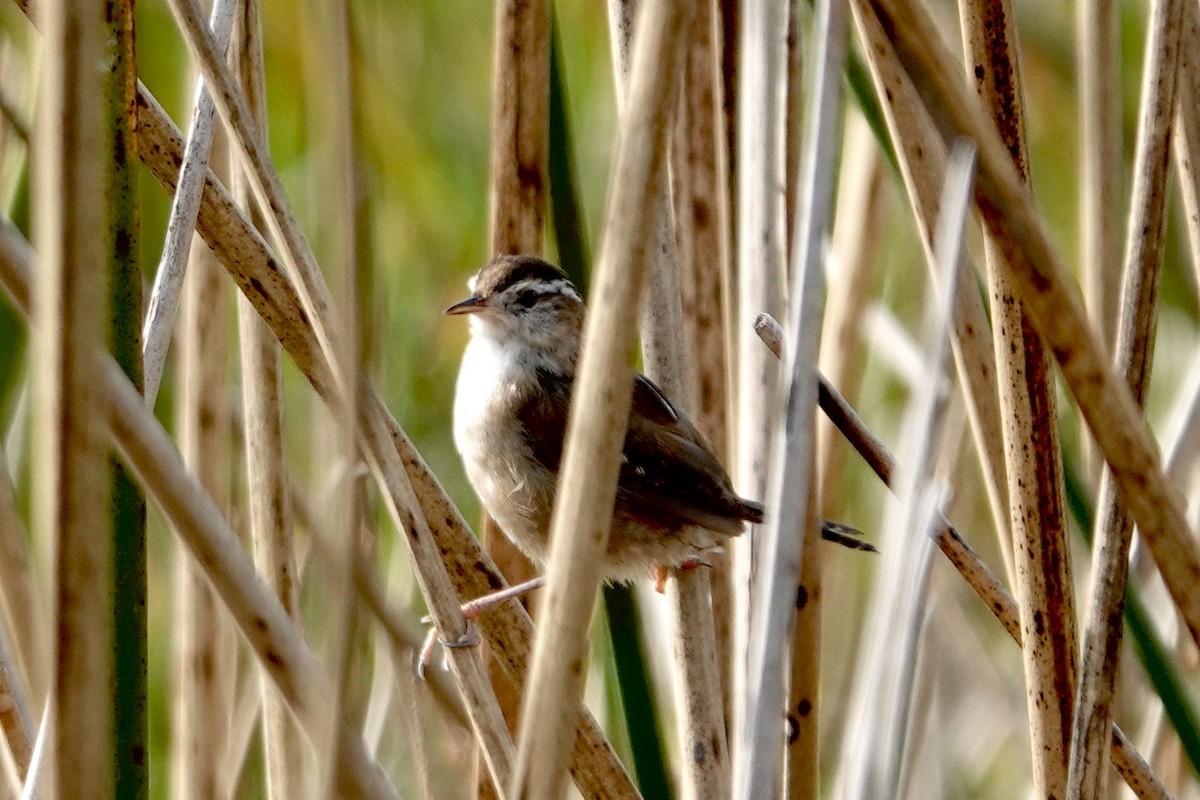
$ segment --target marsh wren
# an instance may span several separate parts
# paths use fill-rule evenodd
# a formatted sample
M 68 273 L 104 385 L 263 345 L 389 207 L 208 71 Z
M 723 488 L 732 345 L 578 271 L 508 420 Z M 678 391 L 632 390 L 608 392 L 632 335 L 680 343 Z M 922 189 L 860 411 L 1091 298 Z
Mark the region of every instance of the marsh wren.
M 550 523 L 586 309 L 577 289 L 559 268 L 532 256 L 499 256 L 487 264 L 469 282 L 470 297 L 449 307 L 446 314 L 470 314 L 471 337 L 458 377 L 454 409 L 454 439 L 471 484 L 485 508 L 511 540 L 539 566 L 548 556 Z M 763 506 L 737 496 L 726 472 L 695 425 L 646 376 L 634 374 L 631 405 L 608 547 L 602 572 L 605 579 L 619 581 L 649 575 L 653 569 L 684 565 L 743 531 L 745 522 L 762 522 Z

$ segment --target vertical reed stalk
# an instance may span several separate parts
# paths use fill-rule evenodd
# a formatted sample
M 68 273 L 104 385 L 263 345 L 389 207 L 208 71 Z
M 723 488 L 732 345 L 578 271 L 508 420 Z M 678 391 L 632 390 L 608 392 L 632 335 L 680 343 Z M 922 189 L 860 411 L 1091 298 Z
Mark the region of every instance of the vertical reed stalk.
M 737 797 L 766 797 L 773 793 L 782 767 L 783 736 L 772 724 L 787 701 L 783 671 L 789 661 L 786 649 L 798 630 L 797 600 L 805 594 L 813 600 L 817 568 L 805 569 L 805 560 L 815 559 L 821 529 L 815 523 L 814 461 L 817 384 L 815 371 L 825 297 L 824 247 L 832 216 L 835 175 L 842 123 L 841 84 L 845 55 L 847 11 L 844 3 L 818 2 L 814 30 L 814 72 L 796 207 L 803 212 L 792 222 L 797 228 L 791 260 L 795 265 L 795 280 L 790 299 L 786 409 L 773 433 L 775 440 L 768 499 L 773 515 L 764 531 L 762 580 L 753 590 L 754 603 L 762 610 L 751 622 L 749 658 L 752 696 L 745 742 L 747 757 L 736 784 Z M 810 797 L 817 795 L 817 735 L 806 736 L 804 752 L 789 754 L 792 764 L 800 764 L 804 774 L 789 778 L 789 789 Z M 803 698 L 815 709 L 819 689 L 817 663 L 812 654 L 809 668 L 801 673 L 810 683 L 791 687 L 792 696 Z M 809 635 L 809 647 L 818 652 L 819 636 Z
M 990 236 L 985 243 L 1006 456 L 1011 528 L 1014 541 L 1017 594 L 1022 612 L 1023 648 L 1035 791 L 1043 797 L 1060 797 L 1065 793 L 1076 675 L 1075 614 L 1063 504 L 1062 470 L 1055 400 L 1048 355 L 1006 272 L 998 263 L 1007 256 Z M 1029 185 L 1027 148 L 1025 142 L 1023 98 L 1012 9 L 1008 1 L 962 0 L 960 10 L 968 75 L 1007 148 L 1023 184 Z
M 221 768 L 230 719 L 231 643 L 223 614 L 204 571 L 189 551 L 179 547 L 176 560 L 174 714 L 171 773 L 175 797 L 183 799 L 216 797 L 225 780 Z M 225 331 L 224 294 L 217 265 L 209 250 L 198 240 L 194 242 L 190 269 L 184 284 L 178 409 L 180 449 L 188 468 L 221 509 L 227 508 L 230 477 L 228 415 L 225 405 Z
M 675 570 L 669 589 L 673 618 L 674 652 L 674 687 L 678 703 L 683 761 L 683 792 L 689 797 L 716 800 L 728 797 L 730 789 L 729 761 L 708 574 L 706 570 Z M 649 293 L 642 318 L 642 352 L 645 371 L 689 415 L 695 406 L 691 390 L 694 355 L 685 348 L 675 226 L 673 214 L 671 175 L 663 168 L 646 212 L 657 220 L 656 239 L 647 287 Z M 629 46 L 638 3 L 621 0 L 610 3 L 610 17 L 613 21 L 619 110 L 628 114 Z M 704 14 L 696 13 L 692 23 L 678 33 L 685 40 L 684 66 L 693 48 L 687 44 Z M 672 132 L 685 138 L 697 134 L 675 118 Z M 694 76 L 703 81 L 704 71 Z
M 1185 16 L 1183 0 L 1164 0 L 1153 4 L 1146 53 L 1125 255 L 1121 306 L 1114 348 L 1115 362 L 1140 406 L 1145 403 L 1152 361 L 1158 289 L 1164 242 L 1172 125 L 1176 117 L 1179 55 L 1184 23 L 1197 12 Z M 1107 741 L 1120 654 L 1123 609 L 1133 523 L 1122 504 L 1118 502 L 1107 470 L 1101 482 L 1093 556 L 1093 569 L 1076 720 L 1071 742 L 1069 797 L 1078 799 L 1103 795 L 1107 782 Z
M 675 88 L 693 8 L 690 3 L 664 2 L 647 5 L 635 31 L 628 108 L 622 122 L 606 223 L 575 389 L 553 519 L 543 622 L 535 641 L 533 662 L 522 707 L 518 760 L 512 795 L 539 800 L 561 796 L 569 741 L 561 732 L 576 727 L 586 644 L 586 635 L 612 516 L 623 435 L 629 412 L 632 383 L 629 356 L 651 238 L 658 219 L 649 213 L 664 166 L 669 118 L 675 104 Z
M 543 253 L 544 221 L 549 183 L 550 7 L 546 1 L 496 0 L 495 11 L 489 217 L 491 255 Z M 511 585 L 533 578 L 534 567 L 491 518 L 483 514 L 483 544 Z M 488 655 L 488 672 L 510 730 L 515 730 L 521 701 L 520 687 L 511 682 L 498 662 Z M 499 797 L 500 793 L 485 778 L 477 781 L 479 798 Z
M 750 325 L 761 312 L 782 320 L 785 309 L 785 256 L 784 199 L 777 187 L 785 186 L 786 64 L 786 6 L 771 0 L 754 0 L 727 10 L 740 27 L 736 47 L 727 26 L 726 46 L 737 54 L 737 96 L 726 95 L 727 101 L 736 100 L 736 148 L 731 147 L 731 160 L 735 161 L 737 312 L 734 319 L 737 342 L 735 365 L 736 410 L 734 484 L 741 495 L 752 498 L 767 498 L 771 437 L 775 427 L 774 404 L 780 390 L 780 366 L 766 353 Z M 735 785 L 750 754 L 744 749 L 749 735 L 748 711 L 744 703 L 751 680 L 748 661 L 750 624 L 758 612 L 753 605 L 761 528 L 751 530 L 730 545 L 734 577 L 733 712 L 731 723 Z
M 1078 43 L 1077 70 L 1079 113 L 1080 162 L 1079 167 L 1081 270 L 1086 311 L 1105 351 L 1112 352 L 1116 330 L 1111 321 L 1117 318 L 1120 292 L 1119 254 L 1121 247 L 1120 209 L 1123 195 L 1120 165 L 1122 161 L 1121 83 L 1118 3 L 1111 0 L 1093 0 L 1077 4 Z M 1100 461 L 1083 424 L 1082 434 L 1083 459 L 1092 481 L 1099 476 Z
M 251 543 L 256 568 L 290 617 L 299 621 L 299 575 L 294 555 L 282 427 L 282 380 L 279 344 L 248 301 L 239 295 L 237 304 L 243 406 L 243 430 Z M 276 800 L 305 797 L 310 788 L 307 771 L 311 753 L 281 695 L 265 670 L 261 670 L 262 739 L 264 751 L 267 797 Z M 245 0 L 238 5 L 233 32 L 233 60 L 240 87 L 259 125 L 266 131 L 266 104 L 260 3 L 256 0 Z M 260 231 L 264 225 L 252 207 L 252 195 L 240 167 L 231 164 L 233 194 Z
M 105 403 L 94 391 L 98 376 L 93 350 L 106 339 L 107 278 L 112 258 L 110 198 L 112 134 L 103 74 L 96 66 L 109 60 L 103 4 L 68 0 L 46 4 L 41 10 L 46 45 L 42 83 L 42 116 L 36 140 L 36 227 L 42 263 L 37 290 L 35 349 L 36 498 L 34 534 L 54 543 L 55 638 L 50 719 L 54 728 L 49 741 L 49 796 L 65 799 L 115 797 L 113 759 L 115 743 L 111 694 L 113 642 L 112 567 L 109 454 L 103 427 Z
M 1122 161 L 1121 84 L 1118 27 L 1118 3 L 1113 0 L 1090 0 L 1077 4 L 1078 30 L 1077 76 L 1080 110 L 1080 205 L 1081 269 L 1088 317 L 1106 349 L 1112 350 L 1116 333 L 1112 321 L 1118 317 L 1121 278 L 1118 268 L 1121 239 L 1120 216 L 1122 185 L 1120 165 Z
M 732 455 L 730 429 L 732 391 L 729 372 L 732 312 L 728 164 L 721 113 L 720 50 L 716 0 L 704 0 L 697 4 L 670 153 L 677 249 L 684 349 L 692 368 L 686 372 L 691 380 L 683 396 L 690 397 L 695 421 L 723 462 Z M 709 556 L 711 601 L 720 684 L 726 728 L 731 718 L 732 688 L 731 675 L 733 608 L 731 563 L 727 552 Z

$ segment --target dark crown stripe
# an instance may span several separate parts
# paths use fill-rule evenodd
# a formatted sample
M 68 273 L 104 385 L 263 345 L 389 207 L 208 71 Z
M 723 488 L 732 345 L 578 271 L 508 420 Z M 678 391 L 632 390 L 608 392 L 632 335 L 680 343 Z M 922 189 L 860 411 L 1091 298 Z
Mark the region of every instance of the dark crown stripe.
M 569 282 L 565 273 L 557 267 L 539 258 L 528 256 L 503 256 L 496 259 L 486 268 L 480 288 L 492 293 L 499 293 L 520 282 L 529 280 L 549 282 L 562 281 Z

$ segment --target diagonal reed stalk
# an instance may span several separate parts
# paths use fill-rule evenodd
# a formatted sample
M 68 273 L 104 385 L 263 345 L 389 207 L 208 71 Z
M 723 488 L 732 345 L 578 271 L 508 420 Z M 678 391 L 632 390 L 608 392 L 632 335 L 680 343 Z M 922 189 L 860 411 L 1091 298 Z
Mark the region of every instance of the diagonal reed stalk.
M 1081 305 L 1073 292 L 1064 267 L 1003 146 L 976 102 L 954 76 L 957 70 L 926 9 L 905 0 L 871 0 L 883 26 L 944 134 L 955 133 L 973 138 L 979 147 L 979 169 L 975 200 L 988 229 L 1005 254 L 1005 266 L 1027 310 L 1058 363 L 1063 376 L 1114 475 L 1118 490 L 1154 555 L 1157 566 L 1195 641 L 1200 641 L 1200 547 L 1189 535 L 1181 497 L 1165 478 L 1151 439 L 1127 386 L 1116 377 L 1085 322 Z
M 1018 646 L 1022 645 L 1019 606 L 1000 580 L 948 521 L 942 518 L 931 534 L 941 551 Z M 819 403 L 823 412 L 883 482 L 893 490 L 897 468 L 896 461 L 886 447 L 867 427 L 855 411 L 826 379 L 820 376 Z M 1121 729 L 1114 724 L 1112 730 L 1112 762 L 1136 796 L 1145 800 L 1152 798 L 1162 800 L 1170 796 L 1149 766 L 1137 752 Z M 783 347 L 783 330 L 774 319 L 762 314 L 755 324 L 756 333 L 776 357 L 780 357 Z
M 883 110 L 928 263 L 931 264 L 932 233 L 937 211 L 938 195 L 945 169 L 946 148 L 879 22 L 864 0 L 856 0 L 853 6 L 859 37 L 864 41 L 869 66 Z M 1009 580 L 1015 581 L 1010 530 L 1008 490 L 994 352 L 989 321 L 977 288 L 970 281 L 959 281 L 954 306 L 954 359 L 988 496 L 989 504 Z
M 87 356 L 94 361 L 93 402 L 97 395 L 106 400 L 109 410 L 107 422 L 112 440 L 148 492 L 153 496 L 229 609 L 243 634 L 265 665 L 310 738 L 327 727 L 332 686 L 283 607 L 256 574 L 237 537 L 209 495 L 199 487 L 195 478 L 187 471 L 170 437 L 146 409 L 141 398 L 115 362 L 94 350 L 95 339 Z M 357 733 L 343 726 L 340 734 L 339 787 L 351 797 L 387 798 L 395 796 L 378 769 L 369 761 Z M 32 252 L 7 222 L 0 224 L 0 283 L 22 312 L 29 314 L 33 269 Z
M 298 296 L 262 238 L 239 213 L 226 192 L 210 173 L 199 219 L 199 231 L 315 389 L 333 406 L 330 374 L 311 328 L 307 326 Z M 363 411 L 365 423 L 378 419 L 388 438 L 387 445 L 400 457 L 442 556 L 431 563 L 424 548 L 418 552 L 417 569 L 448 569 L 458 597 L 478 597 L 502 587 L 505 583 L 409 439 L 377 396 L 372 393 Z M 585 715 L 575 742 L 574 776 L 594 797 L 635 797 L 631 781 L 590 715 Z M 139 88 L 139 120 L 146 147 L 142 156 L 153 174 L 167 189 L 173 188 L 183 144 L 178 132 L 149 92 Z M 529 617 L 517 603 L 508 603 L 480 619 L 481 630 L 515 682 L 524 680 L 532 628 Z M 388 482 L 399 477 L 376 475 L 384 492 L 398 497 L 392 508 L 402 508 L 401 488 Z M 381 441 L 373 443 L 383 459 L 389 458 Z M 438 624 L 441 631 L 453 630 L 443 618 Z M 448 611 L 459 609 L 456 600 Z

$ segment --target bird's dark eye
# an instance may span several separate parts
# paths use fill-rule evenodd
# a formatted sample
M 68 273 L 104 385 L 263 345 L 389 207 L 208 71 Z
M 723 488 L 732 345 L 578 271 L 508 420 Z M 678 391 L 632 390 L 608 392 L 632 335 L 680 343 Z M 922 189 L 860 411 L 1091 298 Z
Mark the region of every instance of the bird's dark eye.
M 532 289 L 526 289 L 519 293 L 515 299 L 515 303 L 519 306 L 526 309 L 530 308 L 538 301 L 539 293 Z

